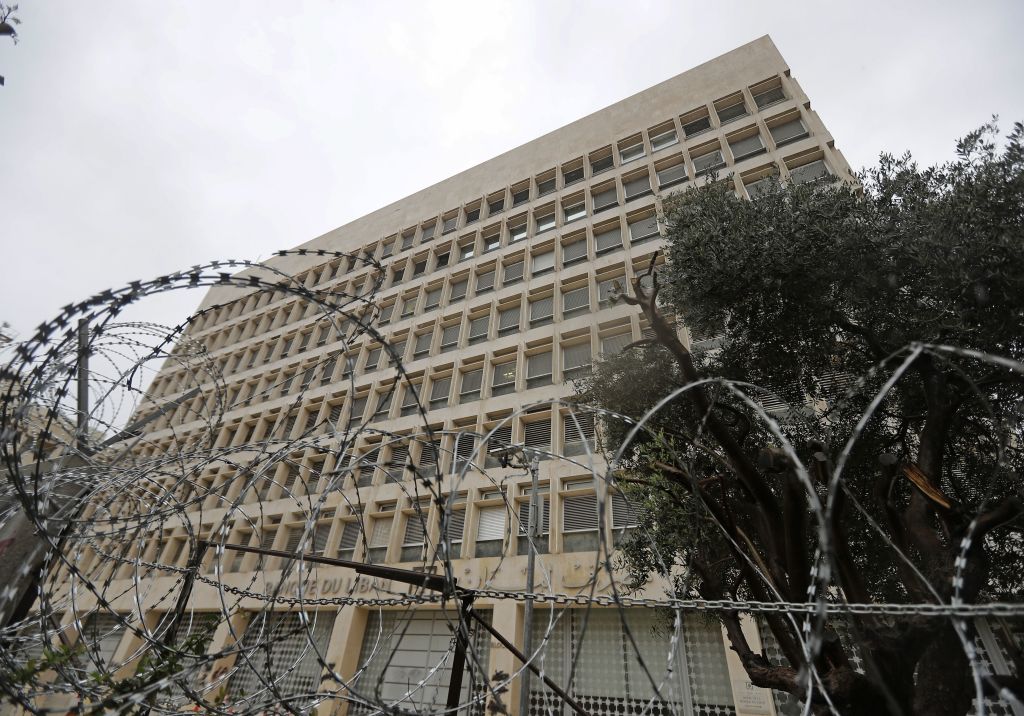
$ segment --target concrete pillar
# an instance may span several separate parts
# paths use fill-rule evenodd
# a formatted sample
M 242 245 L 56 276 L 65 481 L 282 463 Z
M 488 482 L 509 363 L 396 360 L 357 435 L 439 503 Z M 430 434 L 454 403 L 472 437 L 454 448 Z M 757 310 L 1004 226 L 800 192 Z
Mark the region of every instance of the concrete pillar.
M 355 675 L 360 666 L 359 660 L 369 611 L 365 608 L 350 606 L 345 606 L 338 611 L 328 649 L 326 653 L 327 661 L 342 678 L 344 684 L 332 683 L 323 683 L 320 689 L 336 691 L 339 697 L 332 702 L 326 702 L 317 708 L 317 716 L 346 716 L 350 702 L 344 700 L 348 693 L 346 686 Z
M 491 622 L 494 628 L 520 649 L 523 645 L 522 632 L 523 610 L 521 605 L 511 600 L 502 600 L 493 605 Z M 490 662 L 486 678 L 492 687 L 498 687 L 502 683 L 490 681 L 491 676 L 500 671 L 510 675 L 522 666 L 520 662 L 489 634 L 490 640 Z M 519 680 L 516 679 L 507 684 L 508 691 L 501 695 L 509 714 L 518 714 L 518 688 Z

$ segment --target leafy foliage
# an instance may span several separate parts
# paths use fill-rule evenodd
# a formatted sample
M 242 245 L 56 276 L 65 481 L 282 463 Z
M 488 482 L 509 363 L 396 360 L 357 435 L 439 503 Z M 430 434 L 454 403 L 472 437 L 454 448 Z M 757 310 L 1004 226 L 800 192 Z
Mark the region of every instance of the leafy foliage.
M 752 202 L 737 197 L 730 182 L 714 181 L 667 199 L 668 259 L 652 292 L 637 280 L 623 300 L 640 308 L 653 326 L 658 340 L 599 363 L 580 397 L 638 420 L 670 392 L 708 375 L 756 385 L 746 392 L 781 422 L 782 431 L 817 480 L 810 494 L 760 414 L 727 388 L 715 383 L 688 390 L 650 418 L 649 429 L 627 453 L 620 480 L 655 528 L 624 546 L 624 563 L 638 588 L 652 573 L 675 574 L 680 590 L 700 597 L 805 601 L 817 539 L 814 501 L 836 500 L 831 560 L 842 598 L 856 602 L 949 601 L 963 536 L 974 535 L 963 574 L 962 595 L 969 601 L 1022 598 L 1020 559 L 1024 375 L 965 351 L 921 350 L 866 423 L 857 425 L 888 378 L 917 344 L 944 345 L 1024 362 L 1024 127 L 1018 122 L 1000 148 L 994 122 L 960 140 L 955 161 L 923 170 L 908 156 L 885 156 L 856 183 L 776 184 Z M 967 713 L 973 693 L 965 659 L 953 629 L 910 618 L 891 625 L 860 618 L 854 627 L 876 667 L 865 676 L 853 673 L 847 648 L 833 640 L 824 647 L 824 687 L 843 713 Z M 801 694 L 799 635 L 782 619 L 768 620 L 793 673 L 771 667 L 746 644 L 734 615 L 722 620 L 754 684 Z M 713 349 L 691 354 L 658 307 L 663 300 L 692 335 L 715 336 Z M 828 495 L 829 475 L 849 443 L 840 494 Z M 606 422 L 607 444 L 617 446 L 627 431 L 622 422 Z

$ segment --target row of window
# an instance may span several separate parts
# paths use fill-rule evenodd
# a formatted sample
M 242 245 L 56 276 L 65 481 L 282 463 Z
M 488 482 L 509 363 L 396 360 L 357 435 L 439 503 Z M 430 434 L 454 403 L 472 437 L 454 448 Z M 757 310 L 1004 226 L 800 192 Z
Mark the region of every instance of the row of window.
M 596 277 L 596 282 L 566 284 L 531 294 L 525 302 L 515 299 L 477 307 L 467 312 L 392 336 L 386 350 L 383 344 L 366 344 L 350 353 L 323 355 L 306 365 L 265 372 L 256 378 L 228 385 L 225 398 L 228 410 L 258 402 L 271 401 L 312 388 L 342 384 L 346 387 L 353 376 L 367 375 L 394 365 L 396 357 L 406 363 L 492 340 L 551 323 L 557 315 L 562 321 L 609 307 L 618 287 L 628 283 L 624 267 L 620 265 Z M 472 374 L 458 381 L 458 393 L 443 390 L 440 382 L 431 383 L 428 394 L 419 378 L 414 381 L 425 409 L 471 401 L 574 378 L 591 363 L 591 337 L 589 327 L 570 327 L 560 340 L 531 345 L 518 362 L 515 345 L 496 349 L 491 365 L 501 365 L 503 369 L 492 368 L 490 392 L 484 382 L 485 355 L 463 358 L 461 372 Z M 387 376 L 379 391 L 356 387 L 356 396 L 367 395 L 367 401 L 375 406 L 373 417 L 383 417 L 385 395 L 404 392 L 402 415 L 417 413 L 412 390 L 391 384 L 395 377 Z M 154 422 L 153 429 L 185 424 L 202 418 L 210 408 L 205 394 L 187 400 Z M 615 320 L 603 323 L 596 346 L 603 354 L 612 355 L 633 340 L 629 321 Z M 557 365 L 552 359 L 554 342 L 559 346 Z M 354 420 L 365 417 L 357 402 Z M 525 365 L 525 382 L 519 381 L 520 365 Z M 640 281 L 649 288 L 651 279 L 644 275 Z M 472 387 L 479 378 L 481 385 L 474 391 Z M 447 374 L 453 376 L 461 371 L 449 370 Z
M 680 136 L 690 139 L 750 115 L 749 106 L 761 110 L 786 99 L 780 79 L 776 76 L 751 87 L 630 136 L 617 143 L 560 165 L 563 189 L 585 179 L 585 167 L 589 166 L 591 177 L 619 166 L 625 165 L 679 143 Z M 460 225 L 466 226 L 477 222 L 485 209 L 488 216 L 501 213 L 509 206 L 520 206 L 555 192 L 558 170 L 551 169 L 477 201 L 467 203 L 461 210 L 453 210 L 365 248 L 364 255 L 386 258 L 412 248 L 418 237 L 421 243 L 434 239 L 440 226 L 442 235 L 456 231 Z M 797 109 L 768 119 L 765 125 L 777 147 L 808 135 Z M 658 187 L 663 188 L 689 179 L 684 156 L 680 154 L 655 165 Z M 343 260 L 313 269 L 297 278 L 310 288 L 357 267 Z M 720 165 L 713 143 L 704 143 L 690 152 L 694 176 L 698 176 Z M 622 197 L 627 201 L 651 190 L 651 177 L 645 169 L 622 178 Z M 726 141 L 737 161 L 759 151 L 747 128 L 728 136 Z M 611 191 L 616 192 L 615 180 L 591 189 L 591 203 L 595 211 L 611 205 Z M 578 201 L 561 201 L 563 217 L 575 217 L 586 210 L 584 192 L 579 192 Z M 525 213 L 506 222 L 509 236 L 518 235 L 527 222 Z M 205 328 L 243 311 L 234 308 L 211 316 L 200 327 Z M 535 210 L 534 226 L 544 227 L 550 224 L 555 212 Z M 491 233 L 501 234 L 501 225 L 484 230 L 482 240 L 486 245 Z
M 518 255 L 503 257 L 500 266 L 503 286 L 518 282 L 527 274 L 526 261 L 530 261 L 529 275 L 534 276 L 579 262 L 622 248 L 622 227 L 620 218 L 567 234 L 558 241 L 549 243 Z M 457 261 L 465 261 L 495 251 L 502 246 L 500 235 L 490 238 L 476 239 L 454 246 L 439 247 L 435 252 L 422 255 L 391 269 L 381 287 L 400 285 L 448 266 L 454 249 Z M 253 327 L 237 326 L 214 341 L 211 350 L 302 319 L 310 309 L 296 302 L 293 306 L 253 321 Z M 787 159 L 787 171 L 792 182 L 798 184 L 830 176 L 831 172 L 818 151 Z M 658 220 L 653 206 L 633 212 L 625 217 L 630 246 L 658 237 Z M 766 165 L 745 173 L 742 180 L 748 197 L 755 198 L 773 181 L 781 175 L 776 165 Z M 498 264 L 491 266 L 481 265 L 475 269 L 474 292 L 481 293 L 496 287 Z M 469 291 L 470 274 L 459 274 L 450 279 L 449 301 L 462 300 Z M 431 310 L 439 306 L 443 288 L 435 284 L 426 288 L 426 297 L 422 310 Z M 350 295 L 359 295 L 365 289 L 365 276 L 349 282 L 343 280 L 335 288 Z M 406 296 L 401 298 L 401 317 L 412 315 L 417 309 Z M 394 307 L 386 297 L 383 320 L 388 320 Z M 558 248 L 561 262 L 556 264 L 554 252 Z M 512 236 L 513 243 L 522 237 Z
M 356 508 L 344 510 L 344 516 L 332 509 L 325 509 L 311 526 L 301 514 L 264 515 L 262 529 L 253 529 L 250 519 L 241 521 L 229 532 L 228 542 L 289 552 L 334 556 L 343 559 L 373 562 L 420 562 L 445 555 L 454 559 L 528 553 L 531 542 L 538 553 L 594 551 L 598 548 L 599 528 L 610 529 L 613 542 L 619 540 L 623 530 L 636 526 L 635 511 L 623 495 L 612 491 L 602 517 L 592 476 L 562 478 L 556 492 L 544 481 L 537 490 L 538 519 L 532 539 L 528 532 L 531 491 L 529 483 L 487 487 L 449 494 L 442 508 L 426 497 L 379 501 L 367 505 L 362 519 Z M 179 567 L 187 557 L 187 534 L 180 528 L 177 535 L 151 540 L 141 555 L 142 560 Z M 240 552 L 227 552 L 220 566 L 227 573 L 280 568 L 282 559 Z M 118 568 L 117 577 L 126 578 L 136 569 L 131 563 Z M 211 550 L 204 563 L 205 571 L 213 571 L 216 559 Z M 212 526 L 200 529 L 200 538 L 216 539 Z M 561 529 L 553 536 L 549 525 L 553 518 Z
M 531 291 L 524 301 L 518 296 L 502 298 L 494 318 L 489 318 L 490 306 L 473 306 L 455 316 L 439 318 L 441 337 L 437 347 L 424 335 L 434 329 L 433 324 L 398 333 L 390 342 L 394 351 L 405 359 L 409 359 L 403 341 L 411 341 L 418 346 L 411 358 L 419 358 L 424 350 L 444 351 L 552 322 L 558 315 L 563 319 L 590 312 L 595 305 L 607 306 L 616 281 L 625 286 L 625 269 L 620 266 L 603 268 L 595 279 L 595 289 L 591 289 L 586 275 L 552 286 L 540 287 Z M 376 322 L 379 328 L 420 313 L 432 313 L 442 305 L 451 306 L 465 299 L 472 285 L 473 295 L 480 296 L 492 291 L 500 275 L 501 288 L 521 282 L 528 258 L 531 276 L 538 276 L 551 272 L 555 266 L 566 267 L 587 262 L 590 258 L 613 252 L 623 247 L 621 230 L 616 223 L 596 228 L 592 242 L 586 233 L 567 238 L 566 243 L 544 246 L 536 253 L 509 257 L 508 263 L 484 265 L 475 273 L 455 274 L 442 282 L 419 287 L 392 300 L 385 299 Z M 339 339 L 338 327 L 332 322 L 322 321 L 302 331 L 267 340 L 218 359 L 220 371 L 228 375 L 304 353 L 312 347 L 321 348 Z M 182 368 L 178 373 L 162 375 L 150 390 L 153 395 L 167 395 L 191 385 L 195 377 Z M 628 224 L 631 245 L 638 245 L 658 236 L 658 223 L 655 216 Z M 365 373 L 365 366 L 386 367 L 383 348 L 372 362 L 358 362 L 358 355 L 348 357 L 351 361 L 339 357 L 343 377 L 350 375 L 349 366 Z M 334 376 L 333 369 L 316 371 L 311 367 L 294 369 L 292 376 L 308 371 L 306 386 L 317 380 L 330 382 Z M 469 325 L 461 327 L 463 314 L 468 316 Z M 526 309 L 526 321 L 522 317 L 524 304 Z
M 398 320 L 433 311 L 444 305 L 451 305 L 465 299 L 470 292 L 479 297 L 497 288 L 500 269 L 500 288 L 523 281 L 529 263 L 529 275 L 533 277 L 588 261 L 623 248 L 622 224 L 616 220 L 563 236 L 562 241 L 545 244 L 532 251 L 505 257 L 499 262 L 479 265 L 474 271 L 454 274 L 447 279 L 408 291 L 395 298 L 385 297 L 377 322 L 380 327 L 394 321 L 397 308 Z M 321 348 L 337 338 L 334 324 L 324 323 L 282 338 L 275 343 L 262 344 L 219 360 L 221 372 L 230 373 L 248 369 L 301 353 L 313 344 Z M 294 305 L 235 326 L 231 332 L 221 336 L 220 345 L 231 345 L 252 335 L 266 333 L 301 317 L 294 316 L 316 308 L 295 301 Z M 653 207 L 626 219 L 630 247 L 659 237 L 659 223 Z M 791 181 L 797 184 L 815 181 L 832 176 L 823 158 L 814 159 L 820 151 L 799 158 L 802 162 L 788 169 Z M 778 168 L 770 164 L 744 176 L 744 188 L 750 198 L 755 199 L 778 177 Z M 589 310 L 590 298 L 585 301 L 582 288 L 563 289 L 562 317 Z M 178 374 L 161 376 L 151 388 L 151 395 L 168 395 L 186 383 L 191 376 L 182 370 Z M 540 302 L 535 316 L 531 300 L 530 328 L 553 319 L 553 310 L 544 313 L 545 303 Z M 598 299 L 601 303 L 608 298 L 613 280 L 598 281 Z M 520 322 L 512 323 L 510 306 L 503 328 L 499 328 L 499 335 L 519 330 Z M 479 317 L 476 332 L 470 329 L 470 343 L 483 339 Z M 426 341 L 421 330 L 416 339 L 422 352 Z M 441 343 L 443 351 L 457 346 L 449 341 Z M 449 324 L 443 330 L 452 330 Z
M 293 411 L 283 418 L 273 413 L 254 417 L 227 428 L 218 441 L 219 446 L 240 446 L 253 441 L 296 438 L 316 427 L 316 433 L 344 430 L 349 424 L 367 420 L 378 421 L 420 414 L 420 410 L 429 411 L 554 384 L 567 382 L 586 374 L 592 362 L 593 349 L 590 330 L 575 331 L 557 343 L 530 347 L 521 356 L 515 347 L 488 360 L 482 355 L 463 360 L 459 368 L 448 367 L 397 385 L 392 378 L 380 382 L 379 387 L 357 386 L 352 392 L 352 398 L 338 397 Z M 615 355 L 634 340 L 630 325 L 613 321 L 610 327 L 600 330 L 597 344 L 602 355 Z M 255 398 L 260 402 L 285 395 L 296 386 L 296 374 L 285 378 L 279 390 L 276 385 L 266 390 L 252 384 L 254 394 L 247 397 L 245 392 L 229 394 L 229 406 L 247 403 Z M 166 424 L 191 423 L 210 408 L 201 396 L 184 404 L 175 412 L 164 417 Z M 370 371 L 381 354 L 379 349 L 370 348 L 365 355 L 363 368 Z M 303 374 L 301 386 L 313 382 Z

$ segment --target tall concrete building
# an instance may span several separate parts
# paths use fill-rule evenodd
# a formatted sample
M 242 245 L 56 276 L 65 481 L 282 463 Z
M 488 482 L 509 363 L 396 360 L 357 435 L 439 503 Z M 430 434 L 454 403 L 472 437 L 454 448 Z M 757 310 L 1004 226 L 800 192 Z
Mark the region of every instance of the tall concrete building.
M 603 570 L 599 545 L 613 546 L 635 523 L 628 503 L 605 482 L 594 449 L 594 416 L 574 412 L 558 400 L 573 396 L 572 381 L 602 355 L 615 354 L 648 329 L 637 309 L 609 301 L 616 282 L 625 285 L 645 269 L 663 242 L 663 200 L 716 174 L 742 196 L 754 197 L 771 176 L 802 183 L 830 175 L 849 177 L 849 167 L 770 38 L 763 37 L 325 234 L 268 263 L 307 287 L 358 295 L 374 282 L 378 268 L 319 250 L 371 257 L 385 268 L 370 317 L 380 339 L 363 332 L 354 343 L 314 305 L 289 295 L 212 288 L 188 334 L 225 377 L 216 421 L 199 374 L 172 359 L 153 382 L 146 410 L 175 401 L 183 403 L 149 425 L 141 452 L 154 460 L 214 424 L 218 458 L 169 475 L 161 486 L 189 504 L 186 514 L 167 519 L 138 556 L 146 562 L 183 568 L 196 537 L 443 573 L 447 568 L 462 586 L 523 593 L 531 543 L 536 563 L 535 593 L 608 596 L 614 571 Z M 649 703 L 666 703 L 680 714 L 771 714 L 777 711 L 770 694 L 750 686 L 716 623 L 688 613 L 677 632 L 654 610 L 536 604 L 532 648 L 541 650 L 544 671 L 593 714 L 642 713 Z M 380 704 L 434 712 L 443 708 L 450 671 L 451 610 L 434 603 L 377 607 L 363 603 L 317 605 L 312 628 L 281 637 L 276 657 L 295 665 L 278 686 L 286 693 L 339 691 L 345 697 L 323 701 L 320 712 L 373 713 Z M 281 558 L 210 551 L 191 600 L 196 613 L 221 614 L 221 592 L 209 582 L 281 596 L 393 598 L 408 588 L 320 565 L 303 586 L 297 576 L 283 579 Z M 158 599 L 179 576 L 123 564 L 109 574 L 125 593 L 110 602 L 114 609 L 136 610 L 132 579 L 143 585 L 139 620 L 154 625 L 171 605 Z M 477 631 L 463 699 L 478 714 L 494 696 L 484 687 L 498 671 L 514 675 L 521 665 L 497 642 Z M 217 660 L 199 681 L 200 686 L 240 700 L 267 693 L 259 675 L 267 655 L 253 650 L 248 665 L 235 655 Z M 234 611 L 216 630 L 210 650 L 300 621 L 295 611 L 248 623 L 267 603 L 229 591 Z M 494 449 L 519 444 L 539 455 L 538 533 L 526 535 L 532 476 L 522 467 L 502 467 Z M 486 596 L 475 603 L 496 629 L 523 646 L 524 601 Z M 141 641 L 101 615 L 86 623 L 112 663 L 129 662 Z M 529 687 L 531 714 L 570 712 L 536 676 Z M 273 468 L 249 488 L 245 479 L 254 444 L 260 444 L 259 465 Z M 501 697 L 514 714 L 519 708 L 519 682 Z M 274 438 L 291 440 L 286 454 L 266 457 Z M 344 678 L 345 688 L 326 678 L 323 661 Z M 313 642 L 323 659 L 301 650 Z M 444 493 L 443 508 L 428 490 Z M 365 423 L 356 434 L 339 428 Z

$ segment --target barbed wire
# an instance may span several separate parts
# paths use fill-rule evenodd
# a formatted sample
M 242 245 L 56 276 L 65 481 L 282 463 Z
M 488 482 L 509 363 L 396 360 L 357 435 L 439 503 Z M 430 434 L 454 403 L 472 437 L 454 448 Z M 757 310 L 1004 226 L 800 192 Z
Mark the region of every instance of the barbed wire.
M 715 378 L 686 384 L 637 417 L 550 396 L 443 430 L 431 412 L 422 369 L 409 370 L 401 352 L 413 333 L 387 334 L 380 320 L 383 267 L 360 254 L 299 250 L 278 253 L 279 262 L 316 260 L 318 279 L 299 281 L 277 267 L 244 261 L 215 262 L 102 293 L 67 308 L 18 345 L 1 377 L 0 450 L 8 480 L 1 497 L 0 530 L 36 534 L 44 557 L 28 598 L 10 581 L 0 595 L 5 619 L 21 601 L 29 608 L 0 631 L 0 686 L 8 702 L 31 713 L 119 710 L 176 713 L 196 708 L 215 713 L 307 712 L 347 702 L 353 713 L 510 711 L 510 691 L 533 666 L 585 697 L 587 682 L 625 678 L 635 713 L 687 713 L 698 700 L 727 713 L 734 696 L 700 669 L 730 678 L 720 627 L 703 616 L 752 614 L 764 659 L 784 664 L 769 619 L 787 619 L 802 656 L 803 705 L 839 713 L 818 673 L 819 656 L 836 631 L 854 653 L 856 619 L 943 620 L 956 628 L 975 678 L 977 713 L 994 704 L 992 674 L 1012 661 L 990 652 L 1005 645 L 983 623 L 1024 617 L 1021 602 L 968 602 L 960 597 L 974 526 L 962 538 L 952 592 L 931 583 L 852 491 L 842 470 L 868 421 L 913 360 L 925 353 L 982 362 L 1024 374 L 1015 361 L 947 346 L 912 345 L 878 366 L 878 376 L 851 384 L 846 393 L 877 391 L 821 484 L 792 445 L 790 427 L 765 408 L 765 392 L 755 385 Z M 673 454 L 672 464 L 697 474 L 698 462 L 656 419 L 693 390 L 717 390 L 714 406 L 733 398 L 759 420 L 785 455 L 808 500 L 818 548 L 808 561 L 807 600 L 784 599 L 767 568 L 708 504 L 696 503 L 694 517 L 731 547 L 770 598 L 693 598 L 696 574 L 661 541 L 659 515 L 644 511 L 654 488 L 629 489 L 643 439 Z M 833 574 L 835 495 L 845 494 L 894 561 L 916 571 L 933 601 L 847 602 Z M 467 645 L 468 682 L 454 708 L 440 696 L 452 669 L 458 634 L 473 627 L 457 600 L 470 595 L 476 612 L 494 620 L 503 603 L 539 605 L 529 665 L 495 656 L 478 626 Z M 533 515 L 547 527 L 529 535 L 522 507 L 531 503 L 530 469 L 495 465 L 493 448 L 510 448 L 513 427 L 547 419 L 548 436 L 522 453 L 544 462 L 544 505 Z M 210 289 L 213 302 L 174 327 L 117 320 L 128 307 L 169 291 Z M 368 576 L 338 577 L 343 570 L 298 558 L 328 550 L 356 561 L 410 564 L 447 585 L 439 592 Z M 80 432 L 76 401 L 79 325 L 88 325 L 88 434 Z M 428 629 L 426 662 L 396 682 L 404 641 Z M 624 556 L 628 536 L 648 554 L 650 579 L 633 586 Z M 554 713 L 561 700 L 535 677 L 528 695 L 531 713 Z M 374 384 L 360 376 L 357 352 L 379 349 L 389 365 Z M 310 359 L 294 363 L 251 350 L 297 340 Z M 608 647 L 613 638 L 622 663 L 605 674 L 589 650 Z M 236 543 L 265 548 L 282 541 L 290 561 L 231 550 Z M 597 444 L 595 425 L 625 425 L 621 445 Z M 540 588 L 523 589 L 523 556 L 536 558 Z M 576 439 L 572 449 L 553 450 L 552 418 Z M 584 698 L 594 715 L 626 696 Z M 490 540 L 471 539 L 475 525 L 487 514 Z M 353 407 L 363 397 L 377 399 L 373 414 Z M 707 414 L 690 442 L 705 444 Z M 776 708 L 789 714 L 795 706 L 776 697 Z M 1004 703 L 1016 704 L 1014 692 L 999 688 Z M 383 407 L 402 416 L 375 421 Z M 565 528 L 570 502 L 577 529 Z

